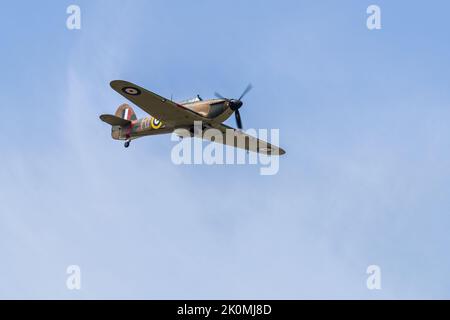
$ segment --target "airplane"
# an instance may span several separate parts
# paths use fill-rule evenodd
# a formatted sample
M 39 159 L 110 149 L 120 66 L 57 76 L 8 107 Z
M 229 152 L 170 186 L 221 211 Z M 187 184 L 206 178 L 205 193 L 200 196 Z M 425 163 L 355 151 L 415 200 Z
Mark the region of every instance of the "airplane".
M 208 138 L 198 134 L 195 130 L 194 122 L 201 121 L 202 130 L 213 128 L 219 130 L 223 135 L 222 143 L 231 146 L 267 155 L 282 155 L 286 152 L 281 148 L 247 134 L 242 131 L 243 126 L 239 110 L 243 105 L 242 99 L 253 87 L 249 84 L 238 99 L 229 99 L 215 92 L 216 99 L 203 100 L 199 95 L 194 99 L 178 102 L 160 96 L 128 81 L 114 80 L 109 84 L 114 90 L 149 114 L 146 118 L 138 119 L 132 107 L 127 104 L 120 105 L 114 115 L 106 114 L 100 115 L 100 119 L 111 126 L 111 135 L 113 139 L 124 141 L 125 148 L 129 147 L 131 141 L 141 137 L 154 135 L 176 133 L 181 139 L 187 137 L 199 137 L 204 139 Z M 231 127 L 223 123 L 234 113 L 238 129 Z M 232 134 L 227 138 L 227 132 Z

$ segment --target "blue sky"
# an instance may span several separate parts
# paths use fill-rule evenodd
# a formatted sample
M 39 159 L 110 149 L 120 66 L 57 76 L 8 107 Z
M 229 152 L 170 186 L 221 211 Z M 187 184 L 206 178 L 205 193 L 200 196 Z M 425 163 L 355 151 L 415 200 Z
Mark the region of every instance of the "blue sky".
M 16 1 L 1 5 L 0 30 L 2 42 L 0 91 L 3 120 L 0 132 L 4 138 L 0 158 L 0 298 L 86 299 L 105 298 L 169 299 L 226 298 L 334 298 L 341 299 L 450 298 L 449 224 L 450 158 L 449 27 L 447 21 L 449 1 L 269 1 L 258 3 L 247 1 L 94 1 Z M 99 114 L 113 112 L 125 100 L 108 86 L 113 79 L 129 80 L 160 94 L 180 100 L 194 96 L 212 97 L 215 90 L 227 96 L 237 96 L 250 81 L 254 86 L 241 112 L 246 128 L 280 128 L 280 144 L 287 150 L 276 176 L 260 176 L 257 166 L 174 166 L 169 158 L 173 143 L 168 135 L 138 140 L 126 151 L 120 142 L 111 140 L 109 127 L 97 119 Z M 366 9 L 372 3 L 382 7 L 382 30 L 370 31 L 366 28 Z M 78 31 L 66 30 L 66 7 L 74 3 L 81 7 L 82 28 Z M 66 289 L 67 265 L 81 266 L 82 290 L 72 291 Z M 368 291 L 366 267 L 373 264 L 381 266 L 382 290 Z M 139 117 L 145 114 L 135 107 Z

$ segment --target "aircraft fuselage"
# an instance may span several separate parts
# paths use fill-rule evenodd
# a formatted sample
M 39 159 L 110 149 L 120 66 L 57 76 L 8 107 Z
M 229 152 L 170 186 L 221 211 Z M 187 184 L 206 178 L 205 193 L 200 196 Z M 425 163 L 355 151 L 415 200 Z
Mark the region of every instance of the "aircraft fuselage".
M 181 128 L 171 123 L 165 123 L 150 115 L 146 117 L 132 121 L 130 125 L 125 127 L 117 126 L 112 126 L 112 138 L 119 140 L 127 140 L 149 135 L 170 133 L 179 128 Z M 229 102 L 223 99 L 212 99 L 210 100 L 199 101 L 184 103 L 179 103 L 180 106 L 193 111 L 204 117 L 208 122 L 221 123 L 228 119 L 233 114 L 233 110 L 229 107 Z

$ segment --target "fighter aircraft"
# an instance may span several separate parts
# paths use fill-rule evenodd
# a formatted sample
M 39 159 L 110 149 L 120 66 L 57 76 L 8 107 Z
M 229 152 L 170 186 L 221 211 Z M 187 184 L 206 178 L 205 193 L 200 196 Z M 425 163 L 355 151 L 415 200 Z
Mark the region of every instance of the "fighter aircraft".
M 242 99 L 252 88 L 251 84 L 247 87 L 238 99 L 232 99 L 226 98 L 215 92 L 216 99 L 203 100 L 199 95 L 194 99 L 178 102 L 162 97 L 135 84 L 121 80 L 115 80 L 110 83 L 111 87 L 117 92 L 146 112 L 149 116 L 138 119 L 133 109 L 127 104 L 121 104 L 114 115 L 104 114 L 99 118 L 113 127 L 111 133 L 113 139 L 125 141 L 124 146 L 128 149 L 132 140 L 145 136 L 174 133 L 183 138 L 188 136 L 184 133 L 189 132 L 189 137 L 198 137 L 208 139 L 202 135 L 199 136 L 195 129 L 194 122 L 202 124 L 201 131 L 213 128 L 219 130 L 223 136 L 222 143 L 231 146 L 268 155 L 281 155 L 286 153 L 283 149 L 249 135 L 242 131 L 242 122 L 239 110 L 243 105 Z M 223 122 L 229 118 L 234 112 L 238 129 L 227 126 Z

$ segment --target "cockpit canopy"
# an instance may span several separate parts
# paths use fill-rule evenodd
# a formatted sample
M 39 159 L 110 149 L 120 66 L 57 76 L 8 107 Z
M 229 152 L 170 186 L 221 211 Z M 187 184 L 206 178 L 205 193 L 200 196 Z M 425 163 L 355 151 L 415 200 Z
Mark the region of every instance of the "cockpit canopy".
M 202 101 L 204 100 L 198 95 L 194 98 L 189 99 L 181 101 L 180 100 L 180 104 L 190 104 Z

